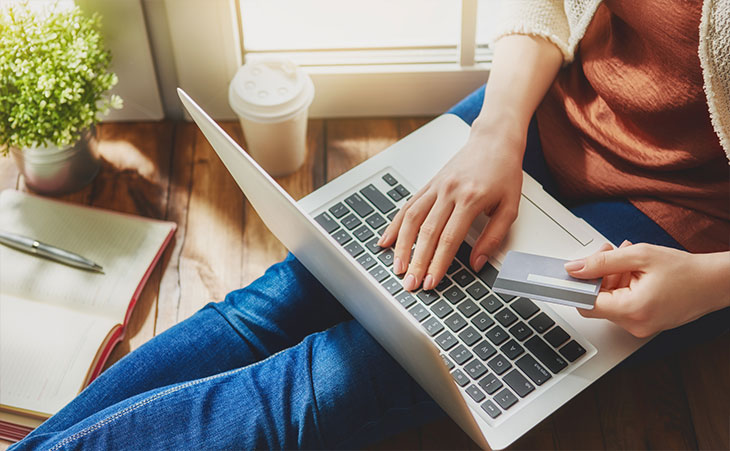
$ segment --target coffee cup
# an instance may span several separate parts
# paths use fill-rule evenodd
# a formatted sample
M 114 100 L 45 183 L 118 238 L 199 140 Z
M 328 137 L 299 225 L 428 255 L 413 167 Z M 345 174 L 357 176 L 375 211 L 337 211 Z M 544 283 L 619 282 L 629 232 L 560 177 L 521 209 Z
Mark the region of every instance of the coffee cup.
M 311 78 L 300 68 L 290 61 L 283 59 L 268 58 L 251 60 L 242 66 L 237 72 L 229 86 L 229 104 L 239 118 L 245 137 L 248 152 L 271 176 L 281 176 L 289 174 L 301 167 L 306 158 L 307 144 L 306 135 L 308 110 L 314 97 L 314 88 Z

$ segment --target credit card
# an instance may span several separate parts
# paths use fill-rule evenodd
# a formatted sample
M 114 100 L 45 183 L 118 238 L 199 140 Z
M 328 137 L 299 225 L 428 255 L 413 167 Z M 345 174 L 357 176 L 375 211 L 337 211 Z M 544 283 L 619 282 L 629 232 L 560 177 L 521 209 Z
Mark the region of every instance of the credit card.
M 506 256 L 493 286 L 495 292 L 509 295 L 520 296 L 543 301 L 572 306 L 585 309 L 593 309 L 603 278 L 589 280 L 573 278 L 564 270 L 564 265 L 568 260 L 514 251 L 509 251 Z

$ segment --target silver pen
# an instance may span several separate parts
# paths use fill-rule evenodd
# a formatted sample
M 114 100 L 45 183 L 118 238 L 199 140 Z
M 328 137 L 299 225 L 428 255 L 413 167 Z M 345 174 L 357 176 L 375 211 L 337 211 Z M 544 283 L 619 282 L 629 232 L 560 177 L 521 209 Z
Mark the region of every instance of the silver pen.
M 103 273 L 103 268 L 94 262 L 78 254 L 49 245 L 28 237 L 7 232 L 0 231 L 0 243 L 21 251 L 47 258 L 51 260 L 79 268 Z

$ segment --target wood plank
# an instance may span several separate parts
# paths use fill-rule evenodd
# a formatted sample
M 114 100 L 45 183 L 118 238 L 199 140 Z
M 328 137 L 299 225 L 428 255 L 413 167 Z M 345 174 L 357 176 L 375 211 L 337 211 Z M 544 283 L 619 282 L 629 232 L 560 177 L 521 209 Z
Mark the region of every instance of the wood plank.
M 552 416 L 555 448 L 567 450 L 576 449 L 586 449 L 599 450 L 605 448 L 598 407 L 595 383 L 583 391 L 555 412 Z
M 679 360 L 683 362 L 681 366 L 681 375 L 689 406 L 699 449 L 710 450 L 730 449 L 730 334 L 727 333 L 717 339 L 691 348 L 682 352 Z
M 326 169 L 327 181 L 331 180 L 381 151 L 399 139 L 398 121 L 394 119 L 332 119 L 327 121 L 326 130 Z

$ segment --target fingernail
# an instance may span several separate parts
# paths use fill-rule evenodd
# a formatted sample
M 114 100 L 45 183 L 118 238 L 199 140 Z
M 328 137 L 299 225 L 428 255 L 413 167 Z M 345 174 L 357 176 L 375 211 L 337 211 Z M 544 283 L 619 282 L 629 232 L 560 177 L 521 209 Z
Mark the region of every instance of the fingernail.
M 413 291 L 416 287 L 416 281 L 415 276 L 411 275 L 413 274 L 408 274 L 405 279 L 404 282 L 404 288 L 408 291 Z
M 402 260 L 398 257 L 396 256 L 394 260 L 394 271 L 396 275 L 400 274 L 404 271 L 403 264 Z
M 475 265 L 474 270 L 478 272 L 479 271 L 480 271 L 486 262 L 487 260 L 487 256 L 485 255 L 479 255 L 475 261 Z
M 565 262 L 564 268 L 568 271 L 574 272 L 583 269 L 585 265 L 585 259 L 581 259 L 573 261 L 566 263 Z
M 432 290 L 434 287 L 434 283 L 433 276 L 429 274 L 425 277 L 425 279 L 423 285 L 424 290 Z
M 386 239 L 387 235 L 387 233 L 384 233 L 377 242 L 378 246 L 381 246 Z

